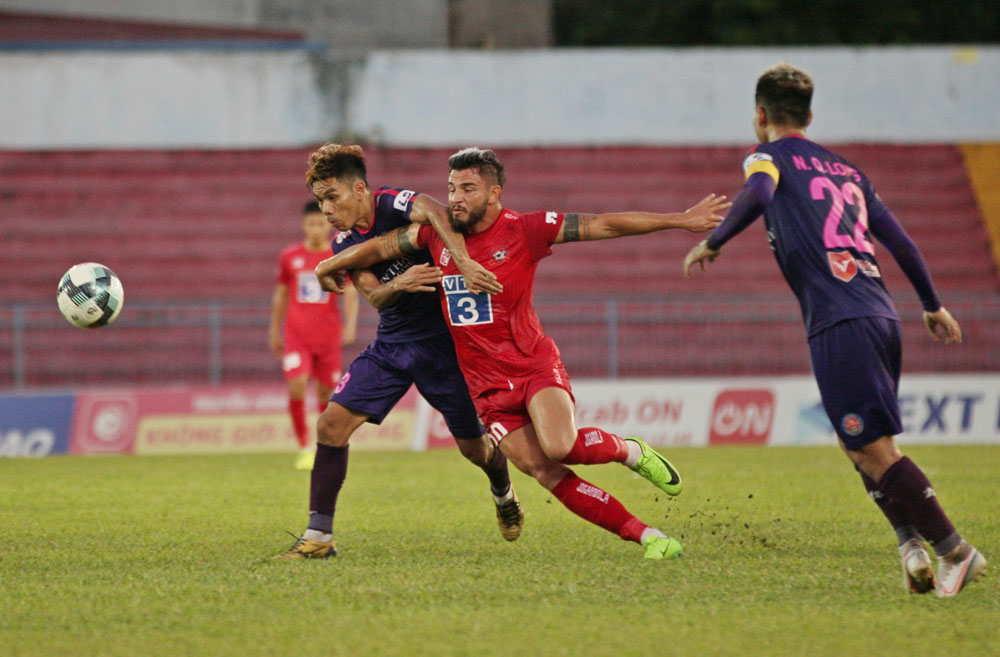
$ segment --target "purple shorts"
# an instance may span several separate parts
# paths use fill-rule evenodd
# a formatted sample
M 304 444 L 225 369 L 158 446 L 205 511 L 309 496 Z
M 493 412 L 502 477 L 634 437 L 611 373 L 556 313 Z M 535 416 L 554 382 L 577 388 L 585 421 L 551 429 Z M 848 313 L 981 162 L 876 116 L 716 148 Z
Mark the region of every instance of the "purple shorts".
M 370 415 L 369 422 L 379 424 L 413 384 L 431 406 L 441 412 L 453 436 L 458 439 L 479 439 L 486 431 L 479 419 L 464 378 L 459 368 L 452 339 L 448 333 L 426 338 L 397 343 L 375 340 L 353 361 L 330 399 L 350 410 Z
M 878 317 L 861 317 L 840 322 L 811 337 L 809 343 L 812 364 L 825 410 L 838 436 L 849 450 L 856 450 L 884 436 L 896 436 L 902 429 L 897 395 L 901 358 L 901 334 L 899 321 Z

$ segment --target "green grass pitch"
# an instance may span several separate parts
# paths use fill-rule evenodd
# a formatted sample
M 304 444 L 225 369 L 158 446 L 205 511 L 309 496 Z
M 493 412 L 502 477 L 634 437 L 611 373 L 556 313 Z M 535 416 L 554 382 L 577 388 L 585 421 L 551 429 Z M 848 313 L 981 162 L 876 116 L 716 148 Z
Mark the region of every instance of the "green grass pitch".
M 668 453 L 685 477 L 685 492 L 671 501 L 620 465 L 577 467 L 582 476 L 614 493 L 634 514 L 682 538 L 686 555 L 675 561 L 647 562 L 639 549 L 573 516 L 529 478 L 512 474 L 527 515 L 524 535 L 514 544 L 504 543 L 496 529 L 485 476 L 453 451 L 429 453 L 353 453 L 335 524 L 340 556 L 326 561 L 272 562 L 268 558 L 286 547 L 305 526 L 309 474 L 292 470 L 292 455 L 0 459 L 0 655 L 17 656 L 239 656 L 492 655 L 539 656 L 712 655 L 883 656 L 926 654 L 983 656 L 1000 654 L 1000 512 L 1000 446 L 910 447 L 906 451 L 926 470 L 957 527 L 993 561 L 985 576 L 953 600 L 904 593 L 893 532 L 866 495 L 849 462 L 834 448 L 744 448 L 674 449 Z

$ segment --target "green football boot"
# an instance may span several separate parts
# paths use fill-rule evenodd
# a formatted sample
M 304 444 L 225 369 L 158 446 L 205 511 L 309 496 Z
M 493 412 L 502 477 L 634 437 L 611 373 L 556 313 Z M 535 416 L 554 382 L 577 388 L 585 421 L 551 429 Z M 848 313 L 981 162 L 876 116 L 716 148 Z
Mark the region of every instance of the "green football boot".
M 648 480 L 669 495 L 674 496 L 678 495 L 682 489 L 682 479 L 672 464 L 642 440 L 633 436 L 625 438 L 626 441 L 632 441 L 638 444 L 641 450 L 642 454 L 639 460 L 632 470 Z
M 679 541 L 671 537 L 649 536 L 642 543 L 645 549 L 644 558 L 653 560 L 668 559 L 676 558 L 681 556 L 683 552 L 683 548 Z

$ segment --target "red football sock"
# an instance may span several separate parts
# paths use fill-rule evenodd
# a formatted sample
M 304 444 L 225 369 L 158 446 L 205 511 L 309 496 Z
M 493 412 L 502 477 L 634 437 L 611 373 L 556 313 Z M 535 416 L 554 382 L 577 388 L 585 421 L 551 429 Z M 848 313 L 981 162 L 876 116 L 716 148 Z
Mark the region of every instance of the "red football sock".
M 296 438 L 300 448 L 304 448 L 308 446 L 305 404 L 304 400 L 300 399 L 289 399 L 288 408 Z
M 586 427 L 578 430 L 575 442 L 569 453 L 560 461 L 566 465 L 583 464 L 600 464 L 612 462 L 624 462 L 628 455 L 628 448 L 624 440 L 615 435 L 595 427 Z
M 583 518 L 627 540 L 639 542 L 642 533 L 648 526 L 630 513 L 621 503 L 608 493 L 570 473 L 552 489 L 553 495 L 571 511 Z

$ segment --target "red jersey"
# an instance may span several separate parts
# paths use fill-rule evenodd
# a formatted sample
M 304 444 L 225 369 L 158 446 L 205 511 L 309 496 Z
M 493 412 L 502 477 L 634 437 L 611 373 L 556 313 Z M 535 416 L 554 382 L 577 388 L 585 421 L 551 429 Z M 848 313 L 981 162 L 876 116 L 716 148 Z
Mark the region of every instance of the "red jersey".
M 285 334 L 293 333 L 306 345 L 315 346 L 340 347 L 341 321 L 336 296 L 322 290 L 314 270 L 321 261 L 331 255 L 330 250 L 309 251 L 300 243 L 288 247 L 282 251 L 279 261 L 279 273 L 276 281 L 288 288 L 288 305 L 284 328 Z
M 538 261 L 552 253 L 551 246 L 563 222 L 564 214 L 552 212 L 536 212 L 521 215 L 506 208 L 488 229 L 480 233 L 464 235 L 469 255 L 496 275 L 504 290 L 499 295 L 471 294 L 444 244 L 431 226 L 420 227 L 418 245 L 431 251 L 434 263 L 444 271 L 440 294 L 442 308 L 455 344 L 459 364 L 474 399 L 491 390 L 514 388 L 513 380 L 549 371 L 561 363 L 559 351 L 553 340 L 544 334 L 533 306 L 533 283 Z

